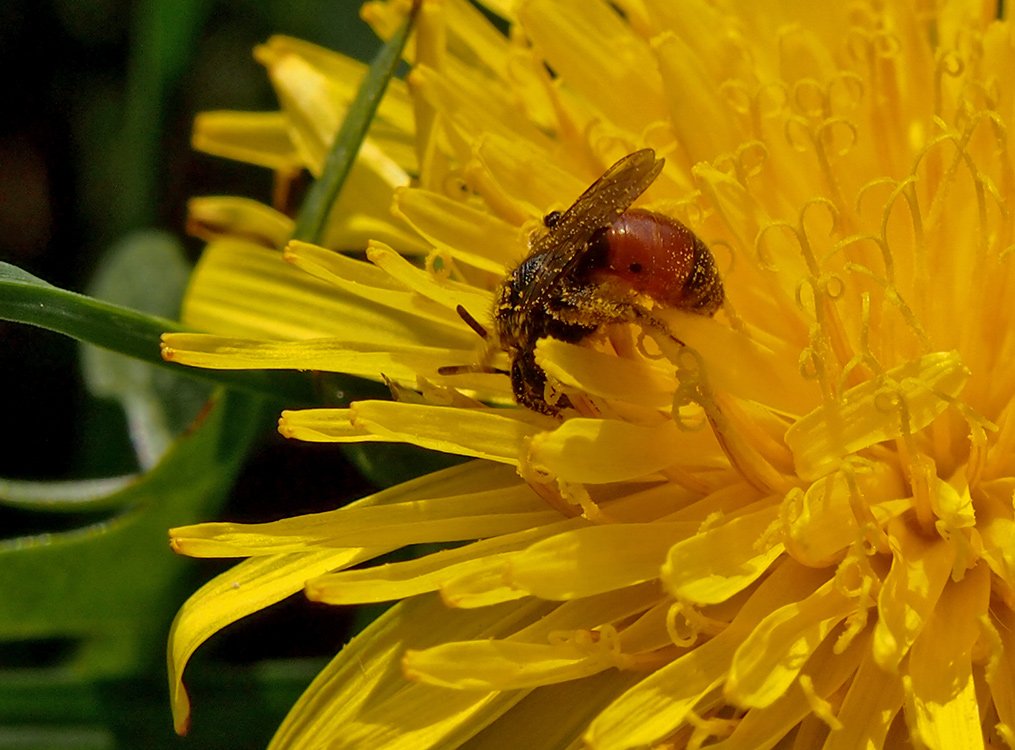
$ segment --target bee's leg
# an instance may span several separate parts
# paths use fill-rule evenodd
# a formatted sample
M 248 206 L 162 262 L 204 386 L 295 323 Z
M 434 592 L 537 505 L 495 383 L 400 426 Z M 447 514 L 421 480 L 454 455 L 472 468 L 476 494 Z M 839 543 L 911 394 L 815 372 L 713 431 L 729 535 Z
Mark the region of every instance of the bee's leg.
M 533 351 L 522 351 L 513 360 L 510 374 L 513 392 L 518 403 L 534 411 L 551 416 L 557 416 L 563 408 L 569 408 L 571 404 L 567 397 L 562 395 L 552 403 L 547 400 L 547 379 L 543 370 L 536 363 Z
M 547 309 L 551 316 L 565 326 L 573 327 L 590 332 L 603 324 L 622 322 L 629 322 L 634 319 L 631 312 L 632 302 L 629 295 L 603 284 L 583 284 L 572 286 L 562 293 L 559 300 Z
M 650 310 L 638 305 L 632 305 L 630 309 L 630 321 L 640 324 L 645 328 L 651 328 L 663 334 L 674 342 L 680 346 L 685 346 L 684 342 L 675 336 L 666 322 L 657 316 Z
M 648 305 L 642 303 L 637 297 L 603 284 L 592 284 L 572 287 L 564 297 L 564 303 L 551 308 L 550 313 L 564 326 L 586 326 L 589 330 L 612 323 L 634 323 L 662 332 L 678 343 L 684 345 L 672 333 L 664 320 L 654 313 L 650 301 Z

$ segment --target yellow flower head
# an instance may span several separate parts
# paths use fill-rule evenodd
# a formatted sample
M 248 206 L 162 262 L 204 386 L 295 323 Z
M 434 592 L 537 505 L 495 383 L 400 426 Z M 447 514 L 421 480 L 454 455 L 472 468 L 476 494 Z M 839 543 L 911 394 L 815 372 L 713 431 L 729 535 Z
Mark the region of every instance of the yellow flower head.
M 1006 135 L 1015 118 L 1015 33 L 990 2 L 863 0 L 843 4 L 642 0 L 486 0 L 511 26 L 506 36 L 465 0 L 426 1 L 409 52 L 412 72 L 386 96 L 321 246 L 290 241 L 291 220 L 269 208 L 238 199 L 205 199 L 192 205 L 192 226 L 212 240 L 189 289 L 185 319 L 210 335 L 166 335 L 166 358 L 204 367 L 320 369 L 388 380 L 395 399 L 283 413 L 282 434 L 302 440 L 407 442 L 476 459 L 327 513 L 259 525 L 210 524 L 173 530 L 174 545 L 185 554 L 250 558 L 197 593 L 179 615 L 170 646 L 175 711 L 182 726 L 188 709 L 178 676 L 188 656 L 213 630 L 296 591 L 333 604 L 402 600 L 337 656 L 297 704 L 276 737 L 274 747 L 547 747 L 883 747 L 1015 747 L 1015 304 L 1015 173 Z M 495 301 L 507 275 L 551 232 L 541 217 L 566 208 L 611 165 L 645 147 L 666 161 L 635 204 L 684 223 L 712 250 L 726 297 L 715 316 L 692 313 L 636 292 L 579 332 L 522 336 L 548 410 L 518 407 L 499 330 Z M 257 51 L 279 92 L 283 111 L 266 115 L 210 114 L 199 120 L 194 141 L 206 150 L 263 164 L 283 176 L 320 166 L 363 69 L 348 59 L 290 39 L 274 39 Z M 383 37 L 400 25 L 407 2 L 367 3 L 363 15 Z M 372 567 L 363 563 L 406 544 L 457 543 L 420 559 Z M 364 256 L 335 253 L 367 245 Z

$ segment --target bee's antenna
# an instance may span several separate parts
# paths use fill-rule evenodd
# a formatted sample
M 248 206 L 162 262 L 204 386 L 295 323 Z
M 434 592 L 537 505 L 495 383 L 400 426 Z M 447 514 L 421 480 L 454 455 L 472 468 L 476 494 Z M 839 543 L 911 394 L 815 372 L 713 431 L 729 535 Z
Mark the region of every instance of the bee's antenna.
M 485 327 L 481 324 L 460 304 L 455 307 L 458 314 L 468 326 L 478 334 L 483 340 L 488 340 L 489 335 Z
M 469 365 L 451 365 L 438 367 L 436 372 L 440 375 L 445 376 L 478 373 L 508 375 L 509 371 L 490 366 L 479 364 L 471 364 Z
M 437 371 L 439 375 L 456 375 L 470 373 L 481 373 L 508 374 L 507 371 L 484 364 L 471 364 L 469 365 L 452 365 L 439 367 Z M 456 311 L 463 321 L 485 341 L 489 342 L 490 338 L 489 334 L 485 327 L 476 320 L 461 304 L 456 306 Z

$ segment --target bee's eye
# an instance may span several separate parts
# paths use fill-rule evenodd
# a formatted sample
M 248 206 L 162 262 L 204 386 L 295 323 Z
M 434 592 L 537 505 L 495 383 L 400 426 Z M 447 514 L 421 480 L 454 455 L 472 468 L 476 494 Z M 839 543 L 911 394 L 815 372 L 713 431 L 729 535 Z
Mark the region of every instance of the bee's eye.
M 561 216 L 561 211 L 552 211 L 543 216 L 543 223 L 547 228 L 551 228 L 556 225 L 559 220 Z

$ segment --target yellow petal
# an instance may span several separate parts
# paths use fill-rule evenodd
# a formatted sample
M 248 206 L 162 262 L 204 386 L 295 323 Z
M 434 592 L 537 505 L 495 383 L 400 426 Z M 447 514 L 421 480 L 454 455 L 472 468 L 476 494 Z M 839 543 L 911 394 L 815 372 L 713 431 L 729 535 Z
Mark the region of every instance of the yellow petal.
M 515 750 L 522 747 L 531 750 L 557 750 L 575 747 L 575 740 L 606 705 L 642 677 L 638 671 L 611 670 L 585 679 L 569 681 L 534 689 L 497 721 L 483 729 L 473 740 L 476 746 L 494 750 Z
M 335 53 L 284 37 L 273 37 L 268 43 L 257 48 L 254 54 L 267 68 L 289 122 L 290 136 L 300 152 L 303 162 L 315 175 L 319 175 L 327 149 L 336 133 L 365 70 L 363 64 Z M 411 121 L 405 103 L 398 101 L 400 92 L 404 95 L 404 83 L 394 80 L 380 106 L 378 122 L 370 130 L 369 138 L 375 139 L 391 153 L 398 153 L 403 160 L 411 160 L 413 156 L 408 135 L 412 130 L 403 126 Z M 329 62 L 321 64 L 325 56 L 329 56 Z M 314 48 L 313 57 L 306 53 Z
M 523 550 L 485 559 L 473 568 L 443 582 L 441 588 L 442 598 L 451 606 L 469 608 L 515 600 L 530 595 L 528 591 L 513 580 L 514 563 L 528 554 L 528 543 Z M 582 623 L 593 621 L 597 624 L 604 622 L 599 617 L 605 617 L 618 602 L 633 594 L 637 596 L 648 586 L 657 597 L 659 591 L 653 582 L 643 585 L 636 585 L 617 590 L 607 590 L 602 594 L 571 600 L 555 612 L 571 612 L 585 608 L 589 611 Z M 586 523 L 583 518 L 580 523 L 558 523 L 548 528 L 549 533 L 533 536 L 533 540 L 552 537 L 574 529 L 584 527 Z M 623 613 L 625 618 L 633 614 L 634 610 Z M 530 639 L 531 633 L 517 636 Z M 545 618 L 539 622 L 544 623 L 551 622 Z M 549 637 L 544 632 L 542 638 Z
M 824 736 L 824 731 L 816 731 L 809 737 L 807 731 L 809 721 L 819 724 L 821 730 L 827 729 L 816 716 L 834 723 L 830 700 L 834 702 L 841 687 L 853 674 L 867 644 L 867 639 L 860 639 L 842 653 L 836 653 L 833 639 L 825 639 L 802 667 L 801 674 L 776 701 L 766 708 L 749 710 L 738 723 L 728 738 L 710 746 L 719 749 L 773 747 L 797 726 L 796 739 L 800 748 L 818 747 L 815 741 Z
M 507 579 L 506 573 L 511 554 L 488 558 L 482 564 L 463 571 L 441 582 L 440 593 L 442 600 L 450 607 L 465 609 L 478 608 L 528 598 L 528 593 L 510 583 Z
M 858 523 L 854 502 L 863 504 L 862 498 L 882 497 L 895 499 L 868 504 L 872 519 L 880 526 L 910 509 L 913 503 L 897 472 L 890 467 L 878 463 L 855 475 L 836 472 L 814 482 L 801 496 L 791 495 L 784 504 L 787 522 L 785 543 L 788 551 L 800 562 L 817 567 L 831 565 L 840 559 L 845 549 L 862 537 L 863 531 Z
M 1008 738 L 1015 738 L 1015 632 L 1004 623 L 994 620 L 1000 643 L 1000 652 L 993 655 L 996 661 L 993 665 L 989 665 L 985 675 L 990 688 L 991 696 L 999 721 L 999 733 Z
M 370 140 L 366 140 L 361 145 L 338 199 L 332 208 L 320 242 L 327 247 L 345 250 L 361 250 L 371 240 L 381 241 L 399 247 L 404 253 L 419 254 L 426 251 L 425 245 L 412 229 L 398 218 L 391 215 L 390 208 L 395 190 L 408 184 L 408 174 L 381 148 Z
M 450 33 L 454 35 L 455 43 L 466 46 L 469 53 L 462 53 L 463 60 L 468 64 L 487 67 L 502 74 L 507 66 L 507 58 L 509 45 L 508 38 L 482 13 L 471 3 L 460 0 L 453 0 L 446 3 L 446 18 Z
M 289 410 L 283 411 L 278 422 L 278 430 L 284 437 L 311 442 L 384 442 L 386 438 L 372 433 L 366 428 L 353 423 L 351 412 L 347 409 L 326 409 Z
M 538 431 L 526 415 L 488 410 L 472 410 L 393 402 L 364 401 L 354 403 L 350 409 L 315 409 L 283 412 L 278 428 L 284 436 L 317 441 L 355 441 L 370 439 L 410 443 L 436 450 L 506 463 L 517 463 L 522 443 Z
M 970 529 L 976 525 L 976 515 L 973 501 L 963 473 L 952 477 L 950 482 L 945 482 L 934 476 L 930 489 L 931 504 L 940 530 L 947 530 L 944 534 L 958 533 L 963 529 Z
M 269 250 L 252 243 L 235 240 L 221 240 L 207 247 L 192 276 L 183 305 L 182 318 L 187 325 L 196 329 L 226 336 L 291 340 L 328 337 L 360 339 L 363 331 L 401 332 L 406 341 L 416 340 L 420 327 L 418 319 L 394 317 L 384 309 L 339 292 L 334 286 L 314 278 L 284 262 L 280 253 Z M 454 340 L 460 338 L 449 322 L 447 329 Z M 441 345 L 441 337 L 435 335 L 434 345 Z M 468 341 L 464 333 L 459 340 Z
M 973 649 L 980 632 L 979 618 L 987 613 L 990 597 L 990 576 L 988 568 L 981 565 L 969 570 L 961 581 L 951 582 L 945 587 L 937 606 L 913 646 L 908 663 L 907 699 L 906 710 L 908 722 L 915 739 L 933 750 L 949 750 L 953 748 L 968 748 L 972 750 L 983 747 L 983 732 L 972 669 Z
M 235 112 L 222 111 L 199 113 L 195 119 L 191 145 L 197 150 L 214 155 L 241 161 L 276 170 L 296 173 L 303 167 L 301 156 L 290 139 L 288 118 L 281 112 Z
M 773 342 L 774 349 L 764 346 L 741 332 L 721 324 L 716 320 L 675 310 L 661 310 L 657 314 L 669 324 L 669 329 L 675 336 L 700 354 L 707 368 L 707 377 L 715 388 L 761 403 L 779 412 L 790 414 L 805 414 L 819 398 L 816 385 L 801 378 L 796 364 L 797 354 L 783 342 Z M 737 367 L 726 366 L 731 362 L 737 362 Z
M 806 596 L 824 582 L 825 574 L 788 561 L 778 566 L 741 607 L 732 623 L 713 638 L 697 646 L 684 655 L 646 677 L 602 712 L 590 726 L 585 736 L 586 742 L 597 750 L 619 750 L 623 748 L 641 748 L 660 742 L 682 724 L 701 698 L 717 688 L 725 677 L 737 648 L 761 619 L 774 610 Z
M 471 312 L 476 320 L 489 329 L 493 326 L 492 311 L 494 304 L 494 295 L 471 285 L 453 281 L 425 271 L 411 264 L 401 255 L 382 243 L 378 242 L 371 242 L 367 250 L 367 256 L 369 260 L 383 270 L 393 279 L 426 298 L 433 301 L 449 310 L 455 310 L 460 306 Z
M 549 538 L 512 557 L 509 563 L 509 580 L 516 586 L 540 598 L 562 600 L 579 598 L 635 584 L 658 577 L 660 568 L 670 547 L 696 532 L 697 524 L 656 522 L 645 524 L 611 524 L 575 530 Z
M 410 188 L 402 188 L 395 191 L 393 210 L 433 245 L 466 264 L 503 276 L 507 265 L 515 261 L 523 252 L 524 244 L 517 228 L 469 204 L 426 190 Z
M 948 398 L 957 397 L 969 375 L 957 352 L 936 352 L 908 362 L 889 371 L 882 377 L 852 388 L 845 392 L 840 402 L 821 406 L 795 423 L 786 433 L 785 440 L 793 452 L 798 473 L 805 479 L 814 479 L 831 470 L 846 456 L 878 443 L 923 429 L 949 405 Z
M 644 360 L 635 360 L 619 357 L 582 346 L 547 337 L 538 342 L 536 350 L 536 361 L 550 377 L 560 382 L 563 387 L 580 390 L 591 395 L 629 402 L 656 409 L 670 406 L 677 386 L 676 378 L 672 374 Z
M 468 329 L 454 310 L 411 291 L 375 265 L 346 256 L 309 243 L 294 240 L 285 247 L 285 259 L 311 274 L 330 283 L 336 288 L 393 311 L 388 316 L 394 318 L 408 318 L 415 321 L 416 339 L 431 343 L 457 341 L 464 347 L 475 342 L 475 334 Z M 462 301 L 472 303 L 475 299 L 474 293 L 466 292 Z
M 192 366 L 220 369 L 287 369 L 345 373 L 378 380 L 382 374 L 393 381 L 412 387 L 420 374 L 436 377 L 438 368 L 449 363 L 466 361 L 474 354 L 468 350 L 442 349 L 410 345 L 394 340 L 385 342 L 385 331 L 374 331 L 370 343 L 353 342 L 330 339 L 313 339 L 295 342 L 283 342 L 228 338 L 202 334 L 165 334 L 162 339 L 162 354 L 164 359 Z
M 185 546 L 187 555 L 201 557 L 236 556 L 274 554 L 320 547 L 332 548 L 373 546 L 397 548 L 414 544 L 464 540 L 496 536 L 541 527 L 559 519 L 559 513 L 548 508 L 526 485 L 517 485 L 511 489 L 500 489 L 377 507 L 344 507 L 339 510 L 289 518 L 262 524 L 212 523 L 177 528 L 172 531 L 174 545 Z
M 406 648 L 420 649 L 452 640 L 501 636 L 518 624 L 538 617 L 542 611 L 538 605 L 510 605 L 462 612 L 450 618 L 436 595 L 408 599 L 392 607 L 340 652 L 301 696 L 279 729 L 270 746 L 271 750 L 319 747 L 348 749 L 411 750 L 422 747 L 456 746 L 523 697 L 524 692 L 452 691 L 405 680 L 400 660 Z M 399 715 L 416 717 L 411 723 L 391 719 Z M 418 626 L 422 621 L 430 624 L 425 629 Z
M 662 88 L 655 62 L 646 42 L 637 36 L 605 2 L 550 2 L 541 0 L 527 3 L 519 8 L 519 17 L 534 45 L 545 58 L 550 67 L 618 126 L 639 135 L 650 123 L 665 119 Z M 609 55 L 603 55 L 602 40 L 609 40 Z
M 534 222 L 552 208 L 566 208 L 588 185 L 547 158 L 547 154 L 533 148 L 517 148 L 514 140 L 487 134 L 474 148 L 475 161 L 466 170 L 466 180 L 484 199 L 494 213 L 510 224 L 521 225 L 532 221 L 531 228 L 539 228 Z M 522 245 L 513 260 L 519 260 L 526 254 Z M 539 180 L 530 179 L 535 172 L 541 176 Z
M 178 612 L 169 635 L 168 666 L 172 708 L 176 732 L 185 734 L 189 725 L 190 702 L 182 683 L 182 672 L 190 657 L 203 642 L 223 628 L 247 615 L 271 605 L 300 590 L 308 577 L 367 559 L 384 550 L 365 550 L 357 548 L 277 555 L 244 561 L 206 584 L 191 596 Z
M 908 528 L 905 521 L 900 519 L 888 526 L 889 540 L 893 553 L 892 567 L 885 579 L 878 596 L 878 620 L 875 626 L 873 650 L 876 661 L 885 671 L 894 672 L 925 624 L 932 611 L 939 605 L 938 599 L 952 569 L 954 547 L 939 538 L 926 538 Z
M 593 484 L 629 480 L 645 477 L 675 464 L 697 468 L 720 467 L 726 464 L 724 454 L 708 432 L 682 430 L 670 419 L 653 426 L 641 426 L 617 420 L 574 418 L 566 421 L 555 430 L 536 435 L 530 445 L 529 461 L 533 466 L 562 480 Z
M 366 73 L 367 65 L 360 61 L 330 49 L 296 38 L 283 35 L 273 35 L 266 43 L 255 50 L 255 57 L 263 64 L 269 66 L 277 59 L 289 56 L 300 58 L 320 72 L 341 92 L 340 97 L 342 102 L 350 102 L 359 90 L 360 82 Z M 404 132 L 409 136 L 413 131 L 413 108 L 407 86 L 402 79 L 395 77 L 389 81 L 375 119 L 375 125 L 382 124 L 389 129 Z
M 840 727 L 830 733 L 823 750 L 853 750 L 864 747 L 878 748 L 883 746 L 887 734 L 903 702 L 903 692 L 900 682 L 877 665 L 871 653 L 867 652 L 861 662 L 845 696 L 837 715 Z
M 517 480 L 513 471 L 506 467 L 478 462 L 469 462 L 423 476 L 364 497 L 334 512 L 282 520 L 273 524 L 261 525 L 273 528 L 276 538 L 301 534 L 319 541 L 342 531 L 332 525 L 333 519 L 348 514 L 363 521 L 383 514 L 382 508 L 394 506 L 410 508 L 419 503 L 432 502 L 432 498 L 453 496 L 457 494 L 469 496 L 490 491 L 492 487 L 506 487 L 517 486 Z M 192 540 L 198 544 L 214 534 L 213 528 L 230 525 L 203 524 L 176 528 L 170 531 L 170 544 L 177 550 L 187 555 L 195 551 L 188 548 Z M 364 538 L 351 540 L 350 547 L 360 547 Z M 526 502 L 519 497 L 515 502 Z
M 221 238 L 232 238 L 250 241 L 270 249 L 282 247 L 293 232 L 293 219 L 259 202 L 245 198 L 229 196 L 214 196 L 201 198 L 192 198 L 188 203 L 187 229 L 189 233 L 209 242 Z
M 671 549 L 663 566 L 661 576 L 664 585 L 677 598 L 701 604 L 717 603 L 724 601 L 749 585 L 768 570 L 769 566 L 783 553 L 783 546 L 765 538 L 765 534 L 778 514 L 779 506 L 766 501 L 761 501 L 761 508 L 723 522 L 719 525 L 699 533 L 677 544 Z
M 730 109 L 720 97 L 719 87 L 693 50 L 690 41 L 671 33 L 664 33 L 652 41 L 666 93 L 665 99 L 671 107 L 669 122 L 691 163 L 713 160 L 718 155 L 733 151 L 740 145 L 742 136 L 732 120 Z
M 423 651 L 408 651 L 404 662 L 407 676 L 411 679 L 424 679 L 428 684 L 464 690 L 480 690 L 485 689 L 512 690 L 585 677 L 604 671 L 614 665 L 616 660 L 606 645 L 591 643 L 587 645 L 560 643 L 554 645 L 485 640 L 445 644 Z
M 645 0 L 646 10 L 654 27 L 660 29 L 671 29 L 692 48 L 694 61 L 708 71 L 711 78 L 720 81 L 729 76 L 731 51 L 726 26 L 731 19 L 718 8 L 703 0 L 689 0 L 676 4 L 662 0 Z
M 382 566 L 337 572 L 313 579 L 307 586 L 307 596 L 312 599 L 332 604 L 347 604 L 393 600 L 442 589 L 449 583 L 468 576 L 490 572 L 488 579 L 494 586 L 500 586 L 503 582 L 507 554 L 526 547 L 539 540 L 587 523 L 580 519 L 570 519 L 563 521 L 545 522 L 535 527 L 431 554 L 417 559 L 387 564 Z M 526 592 L 519 592 L 513 599 L 525 596 Z
M 980 527 L 984 544 L 983 557 L 994 573 L 1011 588 L 1015 588 L 1015 521 L 1008 518 L 996 518 L 988 521 Z
M 824 641 L 835 626 L 857 607 L 856 601 L 843 595 L 835 580 L 830 580 L 804 599 L 778 609 L 764 619 L 738 649 L 731 666 L 725 689 L 726 696 L 736 704 L 745 707 L 768 707 L 781 697 L 797 677 L 805 662 Z
M 625 627 L 617 643 L 622 641 L 624 632 L 633 617 L 641 615 L 661 602 L 668 607 L 671 603 L 652 580 L 642 584 L 565 602 L 554 608 L 538 620 L 514 632 L 508 639 L 523 642 L 542 643 L 556 641 L 559 635 L 611 624 Z
M 525 144 L 550 154 L 553 142 L 533 124 L 508 96 L 489 96 L 489 90 L 500 88 L 501 84 L 478 69 L 458 68 L 441 75 L 426 65 L 417 65 L 410 74 L 409 81 L 421 98 L 446 117 L 449 125 L 464 135 L 481 133 L 513 139 L 521 149 Z

